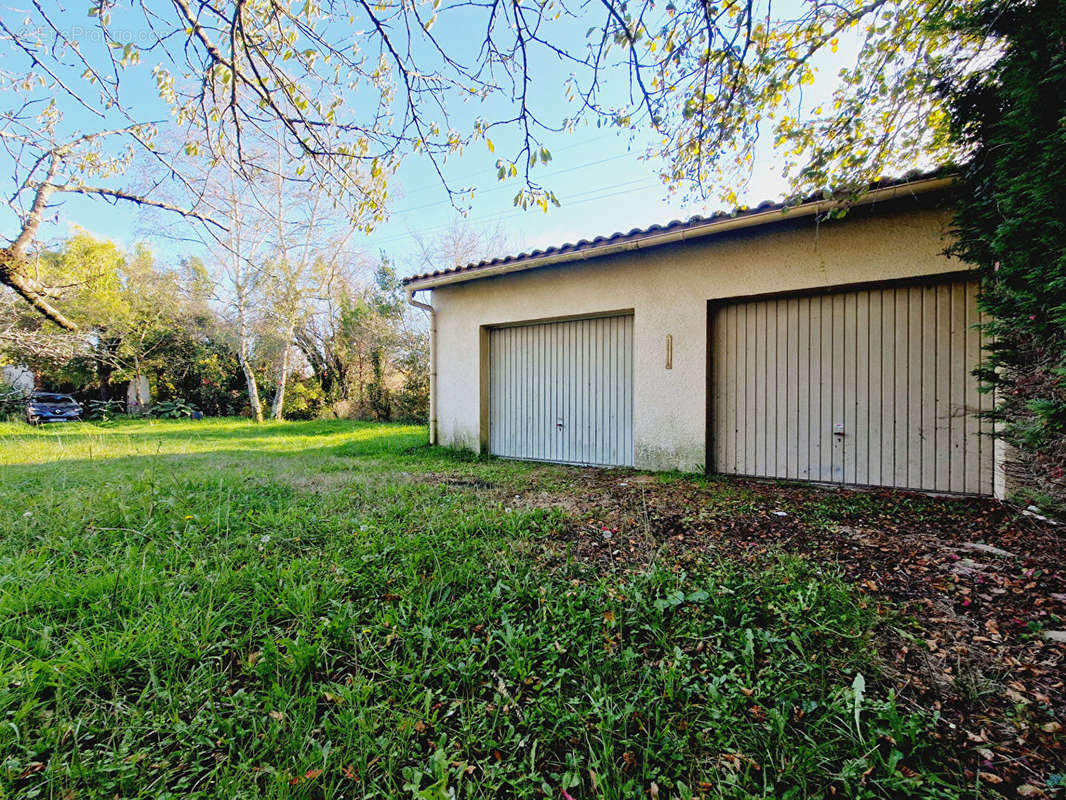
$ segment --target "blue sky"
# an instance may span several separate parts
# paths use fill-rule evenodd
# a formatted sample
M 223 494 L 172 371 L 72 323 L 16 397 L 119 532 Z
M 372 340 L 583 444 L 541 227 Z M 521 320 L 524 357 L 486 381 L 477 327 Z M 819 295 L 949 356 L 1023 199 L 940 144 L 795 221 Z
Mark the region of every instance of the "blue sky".
M 679 194 L 672 195 L 657 177 L 657 163 L 642 158 L 652 140 L 649 132 L 636 136 L 613 128 L 582 124 L 572 133 L 544 134 L 542 138 L 554 157 L 548 165 L 538 165 L 534 175 L 560 198 L 561 208 L 520 210 L 511 201 L 519 186 L 514 179 L 501 182 L 496 179 L 496 157 L 514 152 L 515 131 L 493 132 L 496 154 L 490 153 L 484 141 L 475 142 L 463 153 L 451 156 L 443 168 L 451 186 L 475 188 L 465 220 L 468 227 L 504 235 L 509 252 L 552 245 L 710 212 L 721 208 L 716 199 L 685 204 Z M 428 241 L 462 217 L 451 205 L 433 167 L 425 156 L 409 155 L 396 173 L 389 219 L 369 235 L 360 235 L 352 245 L 371 254 L 386 251 L 404 273 L 414 270 L 415 235 Z M 113 206 L 103 201 L 77 197 L 64 199 L 56 219 L 43 230 L 43 239 L 62 237 L 77 227 L 129 247 L 137 240 L 147 240 L 164 259 L 175 259 L 188 251 L 188 246 L 156 236 L 157 218 L 131 206 Z M 574 113 L 564 100 L 562 87 L 570 68 L 548 57 L 534 63 L 532 95 L 535 106 L 552 122 Z M 155 94 L 148 62 L 129 71 L 124 89 L 126 103 L 141 109 L 163 110 Z M 776 175 L 765 152 L 748 187 L 740 192 L 742 202 L 749 204 L 780 195 L 786 187 Z M 462 18 L 442 21 L 434 31 L 446 44 L 461 52 L 468 34 Z M 488 106 L 455 106 L 453 123 L 460 129 L 478 115 L 490 118 L 509 111 L 497 102 Z M 20 58 L 9 43 L 1 43 L 0 64 L 11 70 Z M 75 127 L 90 125 L 88 113 L 68 110 L 68 123 Z M 587 27 L 581 20 L 573 20 L 562 34 L 582 38 Z M 82 24 L 79 10 L 62 12 L 72 27 Z M 625 92 L 625 83 L 617 83 L 607 91 Z M 8 211 L 4 231 L 11 230 Z M 9 171 L 0 163 L 0 175 Z
M 562 206 L 548 210 L 515 208 L 511 202 L 518 186 L 514 181 L 496 181 L 495 157 L 482 142 L 449 161 L 445 177 L 459 185 L 476 187 L 470 208 L 465 216 L 452 207 L 436 173 L 423 155 L 408 155 L 397 174 L 390 218 L 368 235 L 358 234 L 352 245 L 373 255 L 384 250 L 405 274 L 414 270 L 413 259 L 417 252 L 416 235 L 431 240 L 459 220 L 489 236 L 497 232 L 505 238 L 509 252 L 547 246 L 715 211 L 723 206 L 713 198 L 704 203 L 683 203 L 678 195 L 672 195 L 658 179 L 655 162 L 641 159 L 642 147 L 630 143 L 627 136 L 612 129 L 592 128 L 554 136 L 549 145 L 554 159 L 543 169 L 543 182 L 555 192 Z M 64 199 L 58 220 L 46 229 L 44 238 L 61 237 L 77 226 L 99 237 L 113 239 L 125 247 L 146 239 L 164 257 L 177 257 L 188 248 L 152 234 L 159 217 L 127 205 L 113 206 L 101 200 L 76 197 Z M 765 168 L 757 172 L 741 201 L 748 203 L 779 196 L 786 185 Z

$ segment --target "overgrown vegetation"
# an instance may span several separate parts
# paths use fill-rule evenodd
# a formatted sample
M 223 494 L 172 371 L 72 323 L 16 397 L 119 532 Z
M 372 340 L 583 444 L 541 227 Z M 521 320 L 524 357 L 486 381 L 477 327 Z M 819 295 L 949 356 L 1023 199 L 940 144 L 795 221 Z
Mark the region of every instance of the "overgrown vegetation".
M 954 89 L 955 137 L 973 151 L 960 196 L 956 224 L 958 240 L 953 253 L 978 266 L 983 276 L 980 303 L 992 318 L 986 329 L 994 340 L 980 375 L 997 393 L 1001 436 L 1015 448 L 1010 472 L 1029 499 L 1066 513 L 1066 198 L 1062 189 L 1066 178 L 1066 5 L 1056 0 L 996 0 L 982 4 L 967 20 L 966 31 L 999 40 L 1004 50 L 994 65 Z
M 338 258 L 319 294 L 303 291 L 299 315 L 292 311 L 289 294 L 284 314 L 273 309 L 271 294 L 263 291 L 251 298 L 241 317 L 234 317 L 218 264 L 188 258 L 175 265 L 158 263 L 147 246 L 139 245 L 127 254 L 114 244 L 79 233 L 41 254 L 37 274 L 47 282 L 71 281 L 56 297 L 67 319 L 79 324 L 82 334 L 64 333 L 9 292 L 0 293 L 0 362 L 31 370 L 38 388 L 75 394 L 95 418 L 110 418 L 122 412 L 129 385 L 148 380 L 148 396 L 141 401 L 156 416 L 188 416 L 194 409 L 210 416 L 262 416 L 258 392 L 272 394 L 283 418 L 308 420 L 319 416 L 385 420 L 423 420 L 428 411 L 428 335 L 422 314 L 408 307 L 394 269 L 384 260 L 368 280 L 361 278 L 362 262 Z M 250 394 L 249 373 L 257 387 L 255 402 Z M 14 413 L 21 413 L 23 402 L 15 397 Z
M 509 506 L 500 501 L 543 477 L 549 486 L 571 473 L 565 468 L 459 457 L 421 447 L 423 428 L 337 422 L 254 425 L 244 420 L 70 424 L 40 432 L 13 425 L 0 428 L 1 497 L 11 512 L 0 520 L 0 791 L 11 796 L 160 797 L 734 797 L 958 797 L 963 791 L 945 771 L 933 715 L 904 713 L 877 680 L 870 638 L 877 614 L 834 574 L 812 562 L 769 555 L 759 571 L 706 558 L 603 573 L 577 558 L 546 561 L 535 556 L 568 521 L 560 510 Z M 463 487 L 497 486 L 492 495 Z

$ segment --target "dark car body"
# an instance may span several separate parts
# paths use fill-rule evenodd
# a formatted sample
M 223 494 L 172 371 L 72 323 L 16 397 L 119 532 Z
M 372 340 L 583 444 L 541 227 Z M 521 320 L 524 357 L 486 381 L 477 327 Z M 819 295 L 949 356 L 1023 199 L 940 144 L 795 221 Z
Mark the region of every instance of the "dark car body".
M 27 423 L 34 424 L 45 422 L 52 422 L 75 421 L 81 418 L 82 408 L 78 402 L 68 395 L 42 392 L 33 392 L 28 399 L 26 410 Z

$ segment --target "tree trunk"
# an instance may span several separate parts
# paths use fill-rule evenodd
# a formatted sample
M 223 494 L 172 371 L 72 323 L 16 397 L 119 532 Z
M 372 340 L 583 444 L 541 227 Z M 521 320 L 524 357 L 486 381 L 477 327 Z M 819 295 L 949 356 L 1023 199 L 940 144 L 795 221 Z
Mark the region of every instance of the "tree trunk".
M 283 351 L 279 374 L 279 378 L 271 414 L 271 419 L 279 421 L 283 419 L 283 409 L 285 390 L 289 368 L 291 343 L 294 335 L 295 324 L 290 324 L 286 332 L 285 344 Z
M 114 369 L 107 363 L 101 359 L 99 359 L 96 366 L 97 376 L 100 384 L 99 393 L 100 400 L 105 401 L 110 400 L 111 388 L 110 379 Z
M 11 252 L 11 248 L 0 250 L 0 283 L 8 286 L 24 299 L 38 312 L 65 330 L 75 332 L 79 330 L 78 326 L 50 303 L 48 297 L 48 289 L 35 280 L 25 275 L 21 270 L 21 259 Z
M 257 423 L 263 423 L 263 413 L 254 372 L 245 355 L 242 348 L 238 359 L 246 381 L 248 395 L 253 417 Z
M 360 343 L 357 348 L 356 356 L 357 372 L 357 382 L 358 398 L 357 402 L 359 415 L 365 413 L 365 400 L 364 391 L 365 387 L 364 372 L 364 360 L 362 343 Z
M 334 352 L 332 339 L 325 339 L 319 344 L 314 335 L 305 328 L 297 327 L 294 333 L 294 339 L 296 346 L 308 361 L 314 376 L 319 382 L 325 397 L 329 400 L 336 399 L 333 394 L 338 382 L 337 376 L 342 373 L 340 358 Z
M 263 412 L 253 368 L 248 359 L 249 339 L 249 327 L 246 315 L 246 299 L 238 274 L 238 353 L 238 361 L 244 374 L 252 416 L 257 423 L 263 423 Z
M 238 344 L 238 361 L 244 374 L 252 416 L 257 423 L 263 423 L 263 412 L 254 371 L 248 360 L 248 328 L 242 307 L 239 311 Z
M 111 378 L 116 368 L 116 353 L 120 346 L 121 340 L 115 337 L 107 336 L 102 332 L 98 332 L 98 338 L 95 349 L 94 356 L 97 377 L 100 384 L 100 400 L 105 401 L 110 400 L 112 396 Z
M 48 200 L 57 188 L 53 182 L 62 161 L 55 147 L 47 155 L 49 159 L 46 174 L 37 184 L 33 203 L 23 223 L 21 231 L 8 247 L 0 248 L 0 283 L 8 286 L 27 301 L 34 309 L 63 329 L 73 332 L 78 331 L 78 325 L 69 319 L 50 303 L 51 290 L 26 274 L 24 269 L 29 248 L 36 236 L 48 205 Z

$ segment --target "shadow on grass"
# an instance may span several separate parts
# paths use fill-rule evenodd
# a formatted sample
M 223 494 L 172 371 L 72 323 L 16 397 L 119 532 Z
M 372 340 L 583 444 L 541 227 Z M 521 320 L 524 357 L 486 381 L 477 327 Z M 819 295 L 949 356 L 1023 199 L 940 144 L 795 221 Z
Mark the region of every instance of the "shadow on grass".
M 0 465 L 0 474 L 10 490 L 12 482 L 40 485 L 45 482 L 116 483 L 150 469 L 186 478 L 189 472 L 202 472 L 204 476 L 231 470 L 258 472 L 264 480 L 295 472 L 324 473 L 367 470 L 385 474 L 430 473 L 477 465 L 495 465 L 507 473 L 523 473 L 537 466 L 427 444 L 422 427 L 379 423 L 337 422 L 287 423 L 260 426 L 238 422 L 234 431 L 216 424 L 203 429 L 203 436 L 194 429 L 167 430 L 165 424 L 146 429 L 129 423 L 102 431 L 120 435 L 122 440 L 102 438 L 97 425 L 88 430 L 63 429 L 61 445 L 42 459 L 35 453 L 25 460 L 12 460 Z M 0 434 L 0 448 L 22 448 L 25 440 L 36 439 L 54 446 L 54 438 L 33 433 L 20 436 Z M 179 441 L 188 441 L 191 447 L 175 451 L 172 446 Z
M 358 433 L 368 434 L 371 438 L 388 438 L 417 431 L 425 438 L 425 425 L 406 423 L 330 420 L 267 422 L 260 424 L 241 418 L 220 418 L 200 420 L 125 420 L 106 422 L 55 423 L 34 427 L 21 423 L 0 423 L 0 443 L 11 441 L 50 441 L 57 437 L 68 443 L 117 436 L 132 440 L 213 439 L 245 440 L 250 439 L 279 439 L 309 436 L 334 436 Z
M 387 423 L 328 421 L 269 423 L 258 425 L 242 420 L 127 422 L 101 424 L 73 423 L 57 428 L 21 430 L 15 425 L 0 425 L 0 471 L 17 467 L 58 469 L 84 462 L 114 462 L 129 458 L 210 458 L 214 456 L 244 454 L 254 459 L 274 458 L 297 459 L 313 454 L 345 457 L 398 456 L 408 451 L 416 452 L 426 443 L 426 429 L 422 426 Z

